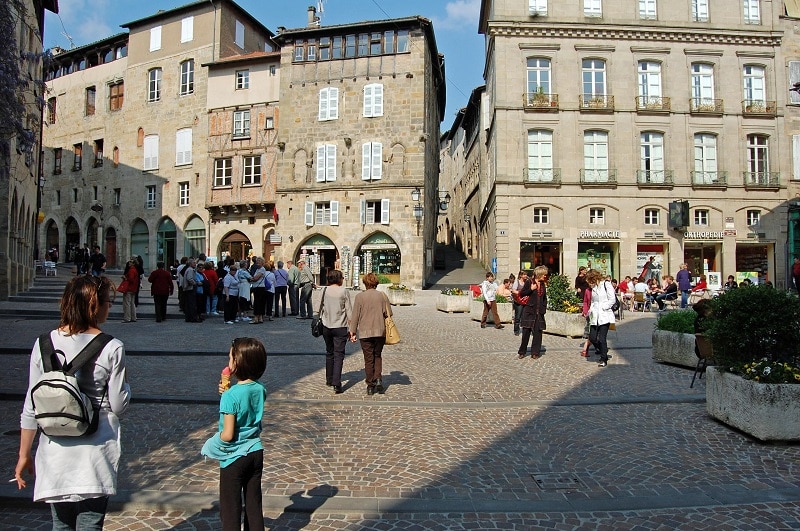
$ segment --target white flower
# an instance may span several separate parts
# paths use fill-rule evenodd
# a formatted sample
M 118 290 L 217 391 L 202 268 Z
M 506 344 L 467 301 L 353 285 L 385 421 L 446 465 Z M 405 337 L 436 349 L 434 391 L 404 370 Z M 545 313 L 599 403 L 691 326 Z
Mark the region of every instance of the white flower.
M 765 368 L 764 366 L 763 375 L 765 376 L 769 375 L 771 372 L 771 367 L 767 366 Z

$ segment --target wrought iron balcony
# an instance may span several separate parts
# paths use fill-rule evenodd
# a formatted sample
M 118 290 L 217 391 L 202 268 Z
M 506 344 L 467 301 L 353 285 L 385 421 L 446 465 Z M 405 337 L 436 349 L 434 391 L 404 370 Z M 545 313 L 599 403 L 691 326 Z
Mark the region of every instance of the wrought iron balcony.
M 743 172 L 743 180 L 745 188 L 751 189 L 758 188 L 780 188 L 780 172 Z
M 580 97 L 580 106 L 582 110 L 603 111 L 614 111 L 614 96 L 608 95 L 582 94 Z
M 727 171 L 692 171 L 691 173 L 692 183 L 693 187 L 697 188 L 706 187 L 727 187 Z
M 523 106 L 525 110 L 542 111 L 557 111 L 559 106 L 558 94 L 553 93 L 533 92 L 523 93 Z
M 723 99 L 699 98 L 690 98 L 690 112 L 700 114 L 722 114 L 724 111 Z
M 525 184 L 534 184 L 557 185 L 561 185 L 561 173 L 560 168 L 525 168 L 524 173 L 524 180 Z
M 673 175 L 674 174 L 673 170 L 637 170 L 637 184 L 645 186 L 663 186 L 667 185 L 671 186 L 674 182 Z
M 747 99 L 742 101 L 742 111 L 745 116 L 775 116 L 777 113 L 777 106 L 775 101 L 757 100 Z
M 580 169 L 580 181 L 582 185 L 616 185 L 617 181 L 617 169 L 606 169 L 602 170 L 592 169 Z
M 637 96 L 636 101 L 637 111 L 654 112 L 668 112 L 671 108 L 671 101 L 669 97 L 655 96 Z

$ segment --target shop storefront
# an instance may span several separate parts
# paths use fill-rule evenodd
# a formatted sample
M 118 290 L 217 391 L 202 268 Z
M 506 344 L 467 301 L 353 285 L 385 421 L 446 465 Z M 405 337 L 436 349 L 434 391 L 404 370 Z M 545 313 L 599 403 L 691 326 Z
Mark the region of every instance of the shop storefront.
M 736 251 L 736 268 L 737 278 L 742 277 L 750 278 L 754 283 L 756 278 L 758 283 L 762 284 L 768 280 L 775 283 L 774 269 L 775 249 L 774 243 L 756 242 L 751 243 L 747 242 L 737 242 Z
M 368 237 L 355 252 L 359 258 L 360 270 L 365 274 L 369 272 L 388 277 L 393 283 L 400 283 L 401 254 L 398 246 L 392 238 L 384 233 L 379 232 Z
M 688 231 L 684 233 L 684 249 L 683 260 L 686 264 L 693 281 L 697 281 L 700 275 L 706 275 L 710 272 L 721 272 L 722 260 L 722 251 L 723 245 L 722 240 L 724 233 L 721 231 Z
M 579 234 L 577 264 L 577 269 L 582 266 L 600 271 L 603 275 L 618 278 L 619 245 L 620 232 L 616 230 L 581 230 Z
M 520 244 L 520 250 L 519 254 L 520 260 L 520 270 L 532 271 L 536 267 L 540 265 L 544 265 L 548 267 L 550 275 L 562 274 L 562 243 L 551 241 L 522 241 Z M 512 271 L 508 273 L 518 274 L 518 271 Z M 508 275 L 500 273 L 503 278 Z
M 317 234 L 312 236 L 301 245 L 300 250 L 300 254 L 296 257 L 296 261 L 304 260 L 314 276 L 315 276 L 317 285 L 327 285 L 327 272 L 338 267 L 337 261 L 338 255 L 336 247 L 330 239 L 320 234 Z

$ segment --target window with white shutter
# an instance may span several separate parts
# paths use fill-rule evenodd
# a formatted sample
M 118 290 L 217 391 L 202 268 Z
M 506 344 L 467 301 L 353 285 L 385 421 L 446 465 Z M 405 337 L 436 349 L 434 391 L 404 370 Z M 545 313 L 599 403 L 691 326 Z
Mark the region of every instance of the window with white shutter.
M 338 226 L 339 222 L 338 218 L 339 214 L 339 201 L 330 201 L 330 225 Z
M 186 165 L 192 163 L 192 129 L 188 128 L 177 130 L 176 135 L 176 165 Z
M 324 144 L 317 147 L 316 166 L 317 164 L 316 177 L 316 182 L 328 182 L 336 180 L 336 146 L 332 144 Z
M 381 224 L 385 225 L 389 225 L 389 216 L 390 210 L 389 212 L 390 199 L 381 199 Z
M 159 135 L 145 135 L 143 146 L 144 150 L 144 157 L 143 170 L 153 170 L 158 169 L 159 165 L 158 161 L 159 141 Z
M 318 119 L 320 121 L 325 121 L 338 119 L 338 88 L 332 87 L 320 89 Z
M 181 43 L 189 42 L 193 40 L 193 16 L 189 16 L 181 19 Z
M 161 49 L 161 25 L 150 29 L 150 44 L 149 51 L 153 52 Z
M 364 87 L 364 94 L 363 117 L 377 117 L 383 115 L 383 84 L 371 84 Z
M 305 202 L 305 226 L 314 226 L 314 210 L 315 204 L 312 202 Z
M 800 83 L 800 61 L 789 61 L 789 85 L 792 86 L 796 83 Z M 790 99 L 790 104 L 800 104 L 800 93 L 793 91 L 789 91 Z
M 792 135 L 792 147 L 793 167 L 793 171 L 792 178 L 795 180 L 800 180 L 800 135 Z
M 382 175 L 382 144 L 377 142 L 370 142 L 362 145 L 362 180 L 379 180 Z
M 243 49 L 245 41 L 245 29 L 244 24 L 237 20 L 235 22 L 235 44 L 239 47 Z

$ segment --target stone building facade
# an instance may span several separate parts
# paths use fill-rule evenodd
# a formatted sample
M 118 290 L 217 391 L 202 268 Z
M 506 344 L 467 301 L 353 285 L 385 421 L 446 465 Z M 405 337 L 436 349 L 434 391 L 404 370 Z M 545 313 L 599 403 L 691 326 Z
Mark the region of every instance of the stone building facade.
M 495 258 L 500 275 L 541 264 L 574 278 L 580 265 L 591 265 L 615 277 L 638 274 L 651 255 L 667 274 L 686 261 L 694 276 L 710 273 L 752 272 L 781 286 L 787 282 L 787 214 L 798 189 L 791 134 L 787 134 L 786 116 L 796 113 L 790 100 L 787 46 L 795 40 L 782 2 L 692 0 L 678 6 L 659 0 L 635 2 L 596 0 L 557 2 L 550 0 L 482 0 L 479 31 L 486 36 L 486 113 L 481 115 L 481 132 L 485 131 L 488 161 L 480 190 L 479 255 L 488 267 Z M 670 203 L 688 206 L 688 220 L 674 211 L 670 222 Z M 463 227 L 463 212 L 450 209 L 450 224 Z
M 316 24 L 313 8 L 309 8 L 309 27 L 288 30 L 279 28 L 276 39 L 281 46 L 281 117 L 278 132 L 277 196 L 282 242 L 279 258 L 296 259 L 308 256 L 313 269 L 324 279 L 326 269 L 341 268 L 349 286 L 359 275 L 371 270 L 412 287 L 420 288 L 432 272 L 438 210 L 436 205 L 439 165 L 438 141 L 445 103 L 444 63 L 437 50 L 431 21 L 416 17 L 321 27 Z
M 37 229 L 39 205 L 40 154 L 43 83 L 43 54 L 44 10 L 58 13 L 57 0 L 17 0 L 4 2 L 0 9 L 0 26 L 4 71 L 3 83 L 16 89 L 4 93 L 0 106 L 3 115 L 0 127 L 0 204 L 5 205 L 0 216 L 0 300 L 5 300 L 30 286 L 35 273 L 34 261 L 46 257 L 37 242 Z M 14 64 L 19 71 L 8 70 Z
M 206 209 L 209 192 L 208 136 L 209 130 L 207 64 L 228 58 L 273 49 L 272 33 L 232 1 L 195 2 L 123 25 L 130 31 L 56 56 L 50 73 L 49 92 L 57 110 L 55 123 L 44 131 L 44 165 L 47 182 L 43 193 L 45 220 L 41 229 L 42 240 L 57 245 L 68 259 L 74 248 L 84 243 L 100 245 L 110 267 L 120 267 L 130 255 L 141 255 L 148 270 L 161 260 L 169 264 L 185 255 L 214 254 L 208 238 L 210 218 Z

